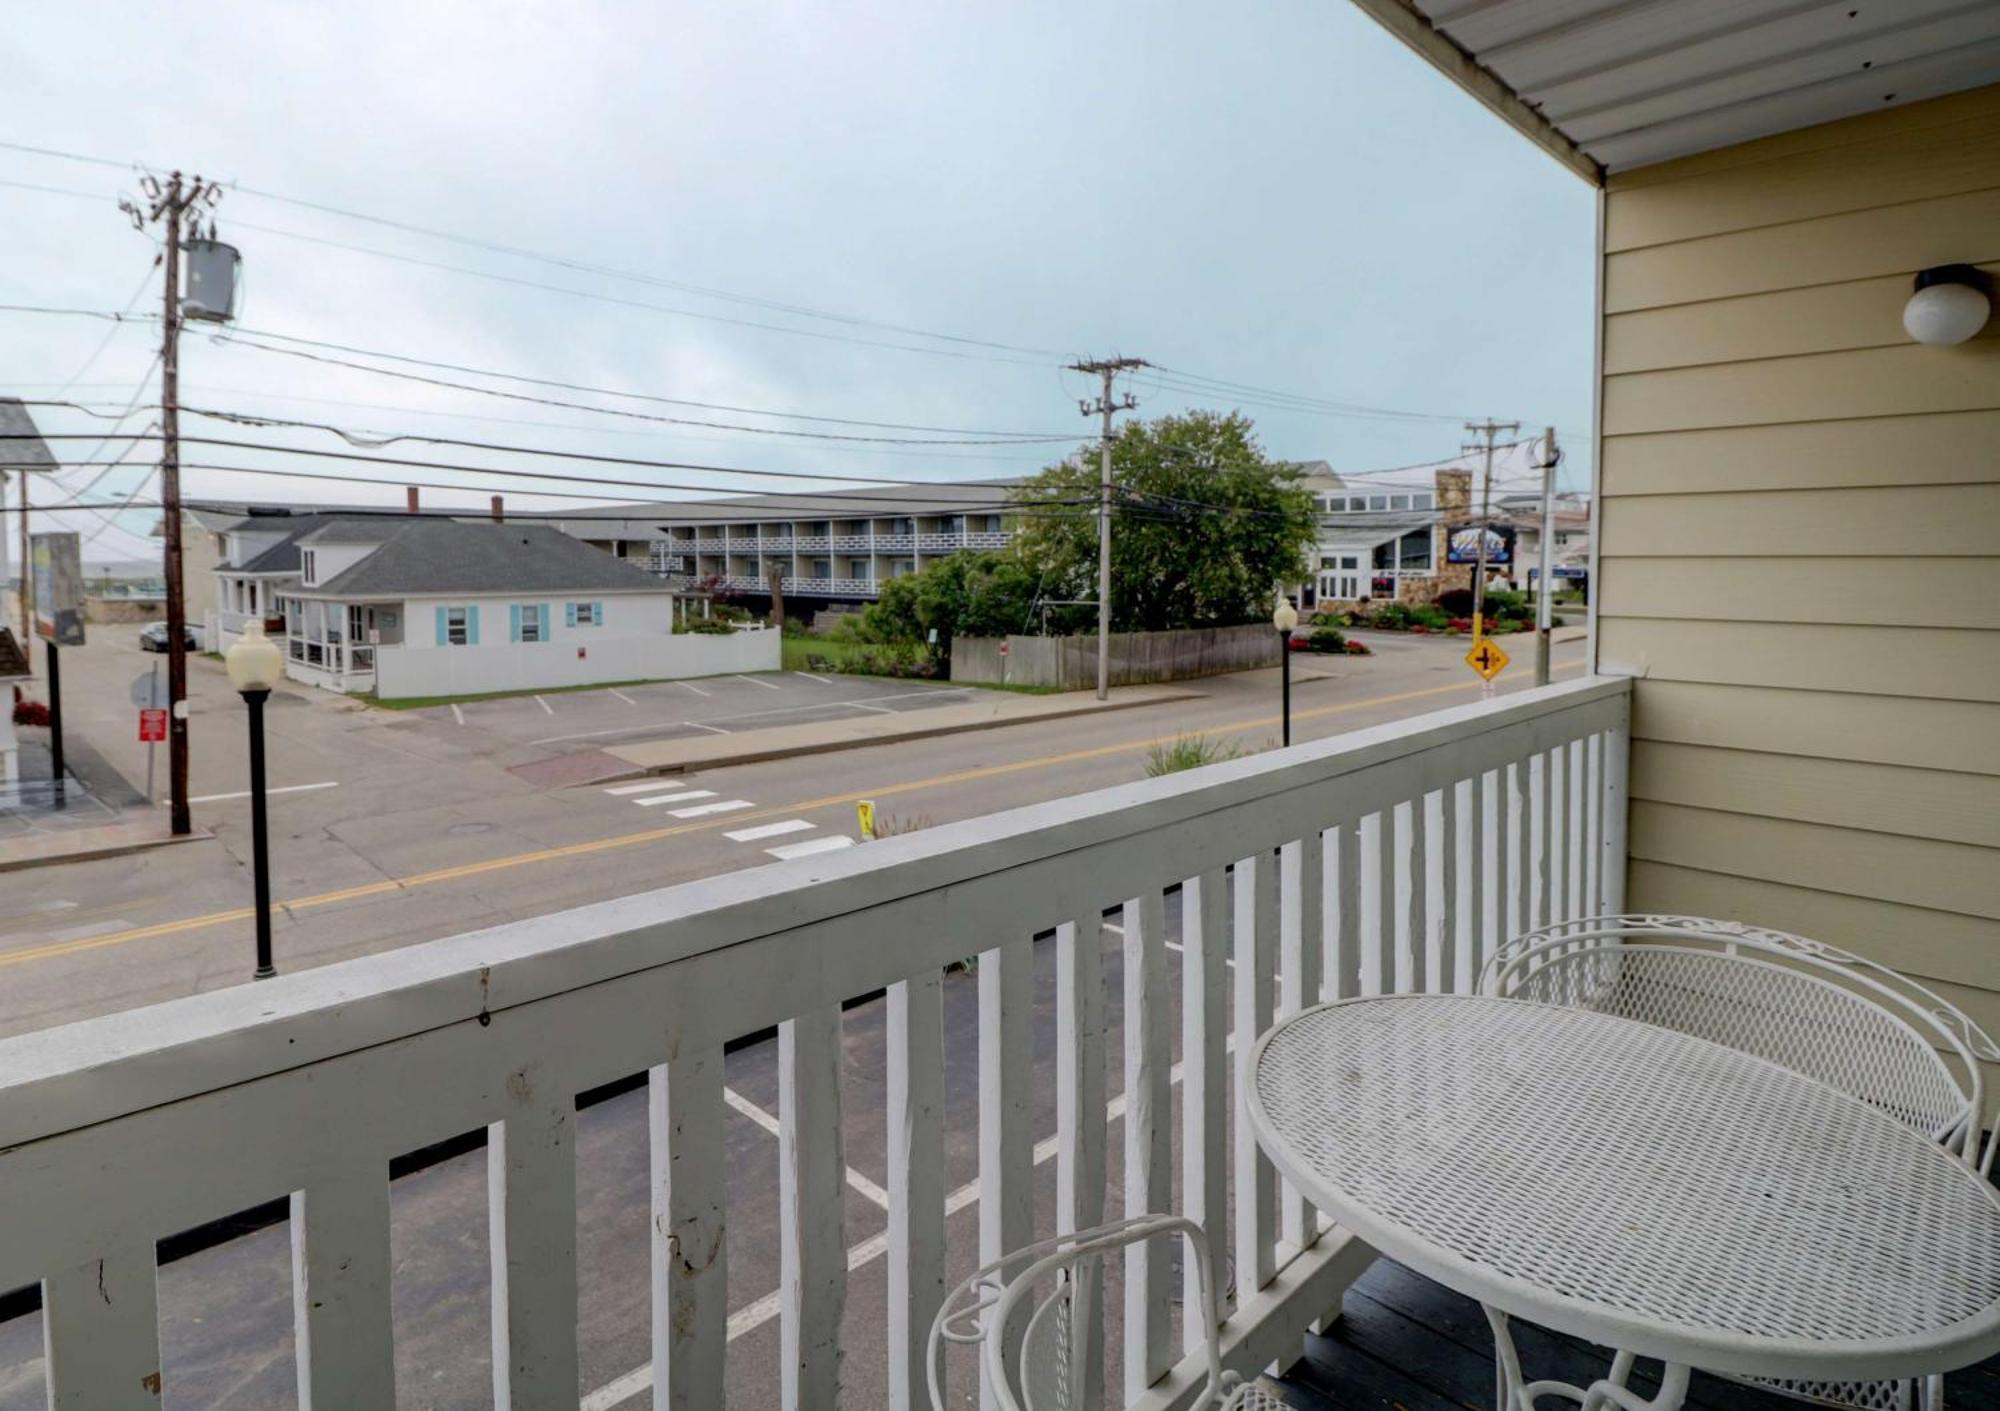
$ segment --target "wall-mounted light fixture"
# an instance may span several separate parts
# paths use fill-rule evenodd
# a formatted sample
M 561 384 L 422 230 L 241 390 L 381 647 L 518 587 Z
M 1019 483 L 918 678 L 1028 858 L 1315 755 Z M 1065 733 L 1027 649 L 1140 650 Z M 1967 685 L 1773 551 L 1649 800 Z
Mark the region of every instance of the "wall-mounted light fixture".
M 1915 290 L 1904 308 L 1903 321 L 1906 331 L 1918 343 L 1933 346 L 1947 346 L 1963 343 L 1978 334 L 1988 320 L 1991 310 L 1988 275 L 1973 265 L 1953 264 L 1927 268 L 1915 276 Z

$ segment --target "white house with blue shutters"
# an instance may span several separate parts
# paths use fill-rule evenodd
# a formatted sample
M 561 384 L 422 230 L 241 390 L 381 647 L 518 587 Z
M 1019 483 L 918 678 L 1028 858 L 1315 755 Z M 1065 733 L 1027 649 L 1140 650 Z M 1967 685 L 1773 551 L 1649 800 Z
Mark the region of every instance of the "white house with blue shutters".
M 439 517 L 340 513 L 250 517 L 227 532 L 229 551 L 217 577 L 256 582 L 275 638 L 281 621 L 289 677 L 342 692 L 373 692 L 383 699 L 466 695 L 778 668 L 777 633 L 675 637 L 672 591 L 652 575 L 543 524 L 472 522 Z

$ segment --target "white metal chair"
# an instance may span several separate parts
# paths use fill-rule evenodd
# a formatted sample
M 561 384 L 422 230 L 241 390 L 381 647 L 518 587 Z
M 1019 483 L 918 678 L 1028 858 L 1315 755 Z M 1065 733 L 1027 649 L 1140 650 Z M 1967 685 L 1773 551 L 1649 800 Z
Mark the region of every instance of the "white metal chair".
M 1624 915 L 1577 919 L 1519 935 L 1500 947 L 1486 965 L 1480 987 L 1487 994 L 1600 1011 L 1694 1035 L 1750 1053 L 1838 1088 L 1930 1136 L 1982 1174 L 1990 1176 L 2000 1132 L 1982 1143 L 1983 1089 L 1980 1062 L 2000 1062 L 2000 1047 L 1964 1013 L 1922 984 L 1863 957 L 1804 937 L 1724 920 L 1670 915 Z M 1801 1400 L 1862 1411 L 1940 1411 L 1942 1378 L 1919 1381 L 1810 1383 L 1742 1379 Z
M 1213 1282 L 1206 1238 L 1199 1223 L 1170 1215 L 1143 1215 L 1025 1246 L 972 1273 L 947 1296 L 932 1326 L 928 1347 L 929 1390 L 934 1411 L 946 1411 L 939 1383 L 941 1360 L 947 1345 L 978 1346 L 981 1374 L 1001 1411 L 1100 1411 L 1085 1400 L 1086 1361 L 1101 1354 L 1090 1342 L 1090 1319 L 1077 1319 L 1076 1310 L 1093 1306 L 1106 1257 L 1139 1241 L 1180 1238 L 1197 1271 L 1199 1296 L 1208 1309 L 1205 1384 L 1189 1411 L 1289 1411 L 1285 1402 L 1261 1380 L 1246 1383 L 1221 1368 L 1214 1315 Z M 1009 1366 L 1008 1330 L 1026 1314 L 1018 1351 Z

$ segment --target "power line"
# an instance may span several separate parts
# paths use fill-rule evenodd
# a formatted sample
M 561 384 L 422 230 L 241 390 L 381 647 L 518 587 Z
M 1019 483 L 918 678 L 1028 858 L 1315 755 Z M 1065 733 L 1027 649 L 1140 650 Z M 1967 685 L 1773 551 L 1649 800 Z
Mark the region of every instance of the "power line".
M 392 362 L 555 389 L 679 407 L 868 428 L 1032 440 L 1071 439 L 1057 434 L 927 425 L 801 413 L 664 396 L 546 378 L 361 347 L 266 330 L 242 329 L 236 335 L 218 336 L 218 340 L 258 347 L 243 340 L 245 336 L 265 339 Z M 289 350 L 267 348 L 263 351 L 283 353 Z

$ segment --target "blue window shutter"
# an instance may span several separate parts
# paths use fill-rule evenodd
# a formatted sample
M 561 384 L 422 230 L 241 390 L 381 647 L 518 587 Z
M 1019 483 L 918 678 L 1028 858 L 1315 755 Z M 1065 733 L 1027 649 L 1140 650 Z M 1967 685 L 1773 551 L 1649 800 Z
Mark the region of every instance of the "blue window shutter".
M 521 605 L 513 603 L 510 607 L 510 642 L 519 643 L 522 639 L 521 627 L 522 615 Z
M 448 611 L 446 607 L 440 605 L 436 610 L 436 645 L 443 646 L 448 645 Z
M 592 625 L 600 628 L 604 623 L 604 606 L 601 601 L 592 603 Z
M 571 601 L 566 604 L 566 627 L 573 628 L 577 627 L 577 603 Z
M 538 617 L 538 641 L 547 642 L 551 640 L 551 618 L 550 605 L 546 603 L 538 604 L 536 609 Z
M 479 642 L 479 609 L 477 605 L 469 605 L 466 609 L 467 645 L 477 646 Z

